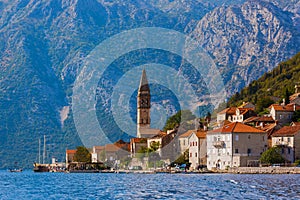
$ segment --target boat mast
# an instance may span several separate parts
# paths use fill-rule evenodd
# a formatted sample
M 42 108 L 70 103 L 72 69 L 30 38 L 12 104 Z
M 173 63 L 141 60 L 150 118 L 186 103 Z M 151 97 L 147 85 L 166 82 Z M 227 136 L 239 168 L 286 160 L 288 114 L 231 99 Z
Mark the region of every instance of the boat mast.
M 43 156 L 43 164 L 45 164 L 46 150 L 46 137 L 44 134 L 44 143 Z
M 40 146 L 41 144 L 41 139 L 39 137 L 39 149 L 38 147 L 39 152 L 38 155 L 39 163 L 41 163 L 41 156 L 40 158 L 41 152 Z

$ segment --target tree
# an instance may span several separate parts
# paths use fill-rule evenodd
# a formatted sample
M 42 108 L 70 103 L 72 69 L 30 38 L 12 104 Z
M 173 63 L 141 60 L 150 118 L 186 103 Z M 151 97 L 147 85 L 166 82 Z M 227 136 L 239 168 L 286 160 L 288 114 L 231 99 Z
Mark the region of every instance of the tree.
M 196 116 L 192 114 L 192 112 L 188 110 L 180 110 L 174 115 L 170 117 L 167 121 L 165 126 L 163 130 L 166 132 L 167 130 L 171 130 L 179 126 L 182 122 L 186 122 L 192 120 L 196 118 Z
M 300 110 L 298 110 L 294 112 L 292 119 L 293 122 L 300 122 Z
M 262 163 L 271 164 L 280 163 L 284 163 L 285 161 L 285 160 L 282 156 L 280 152 L 281 152 L 281 148 L 274 146 L 276 147 L 273 147 L 264 152 L 261 156 L 260 160 Z
M 285 88 L 285 93 L 284 97 L 286 105 L 287 104 L 291 103 L 290 102 L 289 98 L 291 94 L 288 89 L 289 88 Z
M 179 156 L 173 163 L 176 164 L 180 165 L 185 164 L 189 164 L 189 150 L 187 149 L 184 153 Z
M 78 146 L 80 147 L 77 147 L 77 150 L 74 156 L 74 161 L 77 162 L 83 162 L 87 163 L 91 162 L 91 154 L 86 147 L 82 146 Z
M 258 113 L 263 111 L 264 109 L 265 108 L 266 108 L 273 104 L 275 102 L 269 98 L 271 97 L 263 97 L 259 99 L 258 100 L 256 106 L 256 110 Z

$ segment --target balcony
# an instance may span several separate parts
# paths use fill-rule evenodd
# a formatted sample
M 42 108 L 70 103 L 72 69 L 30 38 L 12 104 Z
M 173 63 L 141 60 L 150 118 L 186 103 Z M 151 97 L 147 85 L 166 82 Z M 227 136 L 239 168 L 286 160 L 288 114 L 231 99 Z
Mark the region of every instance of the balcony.
M 285 141 L 276 141 L 275 144 L 277 146 L 288 146 L 289 144 L 289 142 Z
M 217 148 L 224 148 L 225 146 L 225 142 L 223 141 L 215 141 L 214 143 L 213 141 L 213 146 Z

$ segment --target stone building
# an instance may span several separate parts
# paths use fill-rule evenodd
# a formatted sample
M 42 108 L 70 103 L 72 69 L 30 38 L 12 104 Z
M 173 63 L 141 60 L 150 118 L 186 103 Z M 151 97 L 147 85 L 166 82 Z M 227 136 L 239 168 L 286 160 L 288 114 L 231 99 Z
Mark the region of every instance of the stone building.
M 189 139 L 189 161 L 191 164 L 190 168 L 192 169 L 196 169 L 199 167 L 201 167 L 206 166 L 207 160 L 207 152 L 206 135 L 206 131 L 202 131 L 198 130 L 199 131 L 193 131 L 190 136 Z
M 240 167 L 253 166 L 258 165 L 258 161 L 261 155 L 267 148 L 267 134 L 266 132 L 247 125 L 243 124 L 239 122 L 234 122 L 223 127 L 212 131 L 207 132 L 207 165 L 208 169 L 217 168 L 222 169 L 226 169 L 226 167 Z
M 272 146 L 277 146 L 281 148 L 281 152 L 286 161 L 292 163 L 296 160 L 300 159 L 300 126 L 295 125 L 297 126 L 285 126 L 280 129 L 274 133 L 273 132 L 272 139 Z
M 270 114 L 272 118 L 280 124 L 288 124 L 292 122 L 292 118 L 295 111 L 300 110 L 300 106 L 294 103 L 292 103 L 287 105 L 283 104 L 281 105 L 277 104 L 273 104 L 269 107 L 270 111 Z

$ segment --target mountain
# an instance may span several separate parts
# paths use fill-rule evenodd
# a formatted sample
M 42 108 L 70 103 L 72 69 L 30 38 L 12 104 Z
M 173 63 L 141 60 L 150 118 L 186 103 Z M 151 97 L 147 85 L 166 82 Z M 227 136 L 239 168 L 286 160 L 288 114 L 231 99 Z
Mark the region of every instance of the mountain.
M 46 135 L 48 158 L 54 156 L 61 160 L 64 156 L 65 148 L 74 148 L 82 143 L 81 139 L 77 133 L 72 113 L 72 95 L 74 83 L 83 67 L 84 61 L 97 46 L 110 37 L 123 31 L 141 27 L 160 27 L 175 30 L 195 38 L 199 43 L 213 58 L 224 79 L 228 93 L 232 94 L 277 64 L 299 51 L 299 1 L 294 1 L 283 6 L 279 0 L 266 2 L 236 0 L 238 1 L 170 0 L 128 0 L 124 1 L 106 0 L 76 0 L 72 1 L 60 0 L 21 0 L 11 1 L 0 1 L 0 135 L 0 167 L 8 167 L 18 159 L 19 165 L 30 166 L 32 162 L 37 161 L 38 147 L 38 139 Z M 104 81 L 99 83 L 98 88 L 99 93 L 97 97 L 98 119 L 106 118 L 110 123 L 104 123 L 105 130 L 111 131 L 113 141 L 119 137 L 128 140 L 128 135 L 118 128 L 114 121 L 110 104 L 113 88 L 111 84 L 116 84 L 127 69 L 151 62 L 174 66 L 173 68 L 179 71 L 186 63 L 177 55 L 163 51 L 150 49 L 144 49 L 124 55 L 113 63 L 112 68 L 117 70 L 107 71 Z M 152 86 L 153 96 L 153 105 L 162 115 L 167 109 L 168 115 L 155 119 L 162 127 L 167 117 L 175 113 L 180 107 L 174 93 L 169 89 L 157 84 Z M 202 81 L 193 75 L 193 71 L 186 71 L 187 78 L 191 81 L 192 87 L 200 93 L 207 94 Z M 135 119 L 135 95 L 130 96 L 130 106 L 122 108 L 129 111 L 133 122 Z
M 251 102 L 255 104 L 259 103 L 263 99 L 269 98 L 273 100 L 275 96 L 281 101 L 284 97 L 288 101 L 287 97 L 295 92 L 295 85 L 299 84 L 300 76 L 300 52 L 294 56 L 290 59 L 286 61 L 281 63 L 271 71 L 266 73 L 256 80 L 251 82 L 248 86 L 242 89 L 242 90 L 231 97 L 228 102 L 229 106 L 235 106 L 239 105 L 243 102 Z
M 296 54 L 300 48 L 299 43 L 300 39 L 299 30 L 297 25 L 297 14 L 289 11 L 285 11 L 272 3 L 260 1 L 248 1 L 241 5 L 223 6 L 215 9 L 200 20 L 192 34 L 207 51 L 211 54 L 224 77 L 228 93 L 231 94 L 238 91 L 265 72 L 270 70 L 280 62 L 289 57 Z

